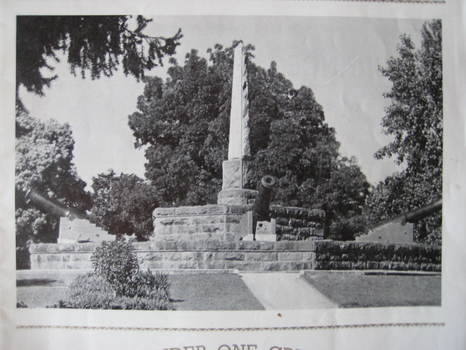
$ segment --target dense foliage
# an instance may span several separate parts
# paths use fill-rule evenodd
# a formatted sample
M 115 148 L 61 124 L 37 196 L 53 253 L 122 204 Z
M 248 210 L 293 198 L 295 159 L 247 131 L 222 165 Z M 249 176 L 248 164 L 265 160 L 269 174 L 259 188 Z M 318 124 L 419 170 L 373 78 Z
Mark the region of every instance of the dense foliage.
M 169 310 L 173 308 L 170 302 L 168 275 L 161 273 L 153 274 L 150 270 L 141 272 L 136 254 L 131 243 L 123 240 L 117 240 L 109 242 L 104 242 L 96 249 L 91 258 L 93 264 L 94 272 L 77 277 L 69 287 L 66 299 L 59 302 L 58 307 L 90 309 L 126 309 L 149 310 Z
M 165 81 L 158 77 L 146 78 L 144 94 L 138 98 L 137 111 L 130 116 L 129 123 L 136 139 L 136 147 L 146 146 L 146 176 L 156 188 L 157 197 L 161 205 L 197 205 L 216 202 L 216 197 L 221 188 L 222 162 L 227 156 L 232 68 L 232 48 L 218 45 L 208 51 L 209 59 L 201 58 L 194 49 L 187 55 L 184 64 L 180 65 L 173 59 L 168 70 L 168 77 Z M 277 66 L 273 61 L 269 69 L 263 69 L 252 62 L 252 45 L 246 46 L 250 107 L 250 135 L 252 163 L 252 181 L 247 185 L 254 189 L 262 175 L 269 174 L 276 176 L 280 181 L 274 202 L 286 205 L 324 208 L 328 213 L 328 227 L 332 225 L 338 238 L 348 239 L 361 228 L 347 224 L 351 217 L 360 215 L 369 185 L 356 163 L 339 157 L 339 145 L 335 137 L 335 130 L 325 123 L 322 107 L 317 103 L 310 88 L 304 87 L 294 90 L 292 83 L 277 70 Z
M 16 242 L 18 253 L 18 258 L 27 256 L 22 255 L 22 250 L 26 249 L 29 240 L 46 242 L 56 240 L 57 217 L 55 213 L 46 212 L 25 197 L 28 190 L 33 189 L 49 199 L 58 201 L 65 205 L 82 211 L 91 208 L 91 197 L 84 189 L 86 184 L 78 177 L 73 162 L 73 154 L 74 142 L 69 124 L 62 125 L 53 120 L 43 122 L 33 117 L 23 110 L 18 109 L 16 119 L 16 143 L 15 192 Z M 23 262 L 18 261 L 19 268 Z
M 91 258 L 92 263 L 95 274 L 101 277 L 111 285 L 115 290 L 117 294 L 122 295 L 126 294 L 127 289 L 131 286 L 133 278 L 139 273 L 139 266 L 136 254 L 131 243 L 123 240 L 116 240 L 114 241 L 103 242 L 100 246 L 96 248 Z
M 138 15 L 133 22 L 130 16 L 17 16 L 17 86 L 23 85 L 27 90 L 42 95 L 45 86 L 49 86 L 57 76 L 53 74 L 53 68 L 52 61 L 57 61 L 57 51 L 65 52 L 72 73 L 80 72 L 83 77 L 88 73 L 94 79 L 103 76 L 111 76 L 121 64 L 124 74 L 133 76 L 137 79 L 144 77 L 144 71 L 161 64 L 164 56 L 173 54 L 182 36 L 180 31 L 170 38 L 149 36 L 143 32 L 150 20 Z M 44 71 L 48 71 L 49 75 L 44 75 Z
M 416 49 L 411 39 L 403 34 L 398 50 L 398 56 L 390 58 L 385 66 L 380 69 L 383 75 L 387 77 L 392 84 L 392 89 L 384 96 L 391 100 L 382 122 L 383 129 L 387 135 L 393 136 L 393 140 L 376 153 L 376 158 L 393 157 L 396 163 L 403 166 L 404 170 L 379 183 L 368 200 L 369 222 L 374 223 L 423 206 L 432 202 L 442 196 L 443 103 L 442 92 L 442 49 L 441 20 L 434 20 L 424 24 L 422 31 L 422 41 L 420 49 Z M 441 214 L 438 213 L 417 223 L 415 233 L 418 241 L 441 243 Z
M 153 232 L 152 212 L 157 205 L 157 201 L 154 188 L 134 174 L 126 174 L 122 173 L 118 176 L 112 171 L 94 177 L 92 185 L 93 191 L 92 197 L 93 201 L 93 206 L 91 210 L 91 216 L 94 222 L 106 230 L 111 234 L 120 235 L 130 235 L 134 234 L 139 239 L 144 239 Z
M 48 87 L 57 76 L 53 74 L 53 62 L 58 60 L 59 51 L 65 54 L 72 73 L 80 73 L 84 77 L 88 74 L 93 80 L 102 76 L 110 76 L 121 66 L 125 75 L 131 75 L 138 79 L 143 77 L 145 71 L 161 64 L 164 56 L 173 54 L 182 36 L 181 31 L 168 38 L 149 36 L 144 31 L 151 20 L 140 16 L 133 18 L 129 16 L 17 16 L 16 68 L 17 94 L 19 86 L 24 86 L 27 90 L 40 95 L 44 95 L 44 87 Z M 89 194 L 84 191 L 85 184 L 77 175 L 72 162 L 74 143 L 69 125 L 61 125 L 54 121 L 41 122 L 29 115 L 17 95 L 16 112 L 16 226 L 18 267 L 27 267 L 27 243 L 32 239 L 39 241 L 54 241 L 57 233 L 57 217 L 45 212 L 27 200 L 25 195 L 29 189 L 35 189 L 44 196 L 80 210 L 90 209 L 91 201 Z
M 370 270 L 379 269 L 383 270 L 434 271 L 441 271 L 441 247 L 421 244 L 388 244 L 384 242 L 337 242 L 328 240 L 328 241 L 316 241 L 316 269 L 321 270 Z

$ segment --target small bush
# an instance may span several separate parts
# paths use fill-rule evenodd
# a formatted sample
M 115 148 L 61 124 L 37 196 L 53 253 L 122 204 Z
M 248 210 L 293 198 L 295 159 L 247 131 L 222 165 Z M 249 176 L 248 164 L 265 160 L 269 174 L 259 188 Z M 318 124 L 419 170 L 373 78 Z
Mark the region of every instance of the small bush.
M 128 296 L 134 296 L 148 298 L 152 298 L 154 293 L 158 295 L 156 297 L 165 295 L 167 300 L 169 300 L 169 294 L 168 292 L 169 288 L 168 275 L 158 272 L 154 275 L 150 270 L 142 272 L 139 272 L 133 282 L 131 290 Z
M 391 244 L 371 242 L 339 241 L 329 241 L 316 241 L 316 257 L 317 269 L 380 269 L 440 271 L 441 267 L 441 247 L 414 244 Z
M 140 271 L 135 251 L 131 242 L 120 241 L 104 242 L 96 250 L 91 258 L 95 272 L 77 277 L 70 286 L 66 300 L 59 302 L 58 307 L 67 308 L 94 309 L 106 309 L 169 310 L 173 308 L 170 302 L 168 274 L 154 273 L 150 271 Z
M 162 295 L 158 295 L 157 293 L 153 293 L 152 298 L 134 297 L 120 297 L 115 300 L 113 309 L 134 310 L 173 310 L 173 307 L 169 300 Z
M 19 308 L 28 308 L 28 305 L 23 302 L 24 301 L 19 301 L 18 303 L 17 301 L 16 307 Z
M 16 268 L 17 270 L 24 269 L 30 269 L 30 260 L 29 245 L 24 245 L 26 246 L 16 247 Z
M 140 277 L 142 281 L 147 281 L 142 285 L 138 285 L 135 289 L 139 293 L 132 296 L 117 296 L 115 291 L 110 284 L 101 277 L 93 273 L 78 276 L 70 285 L 66 300 L 60 301 L 57 306 L 63 308 L 92 309 L 113 309 L 136 310 L 170 310 L 174 308 L 170 302 L 168 291 L 168 280 L 167 275 L 159 273 L 155 275 L 149 271 L 148 273 L 142 272 L 138 275 L 148 275 L 152 277 Z
M 77 277 L 71 284 L 68 289 L 67 300 L 59 302 L 59 307 L 70 308 L 95 309 L 111 309 L 116 296 L 116 293 L 110 284 L 100 277 L 93 273 L 89 273 Z
M 118 240 L 113 241 L 103 242 L 100 247 L 97 247 L 91 258 L 94 270 L 95 273 L 109 283 L 114 289 L 118 295 L 124 295 L 131 294 L 130 290 L 135 282 L 135 279 L 139 271 L 139 265 L 137 260 L 137 256 L 130 241 Z

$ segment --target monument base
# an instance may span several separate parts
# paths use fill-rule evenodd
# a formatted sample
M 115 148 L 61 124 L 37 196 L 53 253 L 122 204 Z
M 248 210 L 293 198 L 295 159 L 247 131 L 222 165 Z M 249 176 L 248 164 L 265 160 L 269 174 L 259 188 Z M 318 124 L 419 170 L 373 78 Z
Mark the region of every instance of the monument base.
M 245 159 L 232 159 L 230 160 L 223 161 L 222 166 L 222 189 L 243 189 L 248 180 L 249 170 L 249 161 Z
M 248 181 L 249 171 L 249 161 L 245 159 L 231 159 L 223 162 L 223 179 L 222 190 L 218 195 L 218 204 L 227 205 L 247 205 L 252 204 L 257 194 L 257 191 L 243 188 Z
M 252 221 L 247 214 L 252 208 L 246 205 L 242 206 L 238 205 L 206 205 L 200 206 L 166 208 L 158 208 L 154 210 L 154 233 L 153 240 L 158 241 L 166 241 L 175 242 L 181 244 L 188 241 L 213 240 L 220 241 L 238 241 L 245 235 L 252 231 Z

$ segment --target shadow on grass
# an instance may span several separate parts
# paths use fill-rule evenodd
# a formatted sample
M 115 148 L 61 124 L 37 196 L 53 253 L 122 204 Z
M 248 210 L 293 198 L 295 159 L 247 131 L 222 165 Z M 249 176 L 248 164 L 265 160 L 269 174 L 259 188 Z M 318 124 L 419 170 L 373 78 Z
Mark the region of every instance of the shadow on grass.
M 54 279 L 49 279 L 44 278 L 40 279 L 27 279 L 17 280 L 16 282 L 16 286 L 19 287 L 39 286 L 50 286 L 60 281 L 58 281 Z
M 178 299 L 170 298 L 170 302 L 173 303 L 181 303 L 186 301 L 183 299 Z

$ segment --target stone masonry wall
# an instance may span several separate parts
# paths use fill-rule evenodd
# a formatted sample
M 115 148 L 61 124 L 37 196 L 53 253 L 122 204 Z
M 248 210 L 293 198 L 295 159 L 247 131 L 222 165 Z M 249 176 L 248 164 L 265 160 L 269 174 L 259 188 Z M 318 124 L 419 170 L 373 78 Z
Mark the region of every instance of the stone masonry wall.
M 270 208 L 270 216 L 276 220 L 276 235 L 278 241 L 287 240 L 295 241 L 296 240 L 304 240 L 308 239 L 315 240 L 322 240 L 324 235 L 323 224 L 325 220 L 325 211 L 317 209 L 312 209 L 296 207 L 285 207 L 277 205 L 272 205 Z
M 185 241 L 197 241 L 210 240 L 229 241 L 238 240 L 241 236 L 240 232 L 245 232 L 244 214 L 251 207 L 236 205 L 207 205 L 201 206 L 167 208 L 159 208 L 155 209 L 153 214 L 154 220 L 154 233 L 153 240 L 158 241 L 177 242 L 181 244 Z
M 332 270 L 408 270 L 441 271 L 441 248 L 414 244 L 388 244 L 361 242 L 340 242 L 327 240 L 315 241 L 281 241 L 277 242 L 241 241 L 222 242 L 213 240 L 209 241 L 176 242 L 158 241 L 134 243 L 138 258 L 142 268 L 159 269 L 236 269 L 244 271 L 296 271 L 309 269 Z M 90 257 L 98 244 L 92 243 L 77 243 L 75 244 L 35 244 L 30 246 L 31 269 L 92 269 Z
M 293 242 L 265 242 L 243 241 L 230 242 L 208 241 L 194 241 L 181 244 L 170 242 L 143 242 L 134 244 L 138 258 L 142 268 L 159 269 L 235 269 L 247 271 L 296 271 L 306 269 L 313 269 L 315 258 L 315 249 L 314 242 L 309 241 Z M 92 243 L 84 243 L 82 244 L 36 244 L 31 246 L 31 269 L 92 269 L 92 264 L 90 258 L 97 245 Z

